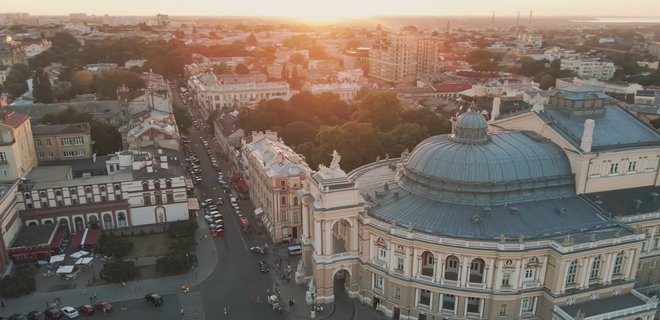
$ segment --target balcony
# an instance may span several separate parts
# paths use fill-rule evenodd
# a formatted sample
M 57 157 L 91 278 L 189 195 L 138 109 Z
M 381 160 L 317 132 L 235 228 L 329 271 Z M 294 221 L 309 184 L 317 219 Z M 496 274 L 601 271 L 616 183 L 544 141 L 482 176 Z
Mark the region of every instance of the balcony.
M 458 279 L 458 272 L 450 271 L 446 271 L 445 274 L 444 279 L 449 280 L 457 281 Z
M 434 273 L 434 267 L 433 265 L 429 265 L 427 266 L 422 266 L 421 274 L 425 276 L 427 276 L 432 277 Z
M 530 318 L 534 317 L 534 312 L 532 311 L 523 311 L 521 314 L 521 318 Z
M 417 280 L 424 281 L 422 282 L 434 283 L 433 278 L 432 276 L 422 275 L 424 274 L 418 274 L 417 276 Z
M 0 159 L 0 164 L 8 164 L 8 160 L 6 159 Z
M 530 280 L 532 281 L 524 281 L 522 284 L 522 289 L 527 289 L 538 288 L 541 286 L 540 282 L 535 280 Z
M 474 289 L 480 289 L 482 290 L 486 288 L 486 284 L 484 283 L 474 283 L 471 282 L 467 283 L 467 288 Z
M 445 279 L 442 279 L 441 281 L 441 285 L 449 286 L 454 287 L 458 287 L 458 281 Z

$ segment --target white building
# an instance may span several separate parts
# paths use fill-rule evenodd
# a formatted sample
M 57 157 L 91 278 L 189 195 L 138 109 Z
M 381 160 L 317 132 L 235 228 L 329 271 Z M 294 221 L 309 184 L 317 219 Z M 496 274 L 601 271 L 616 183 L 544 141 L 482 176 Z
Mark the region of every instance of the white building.
M 614 76 L 615 70 L 615 65 L 610 62 L 603 62 L 590 59 L 561 59 L 561 69 L 574 71 L 580 78 L 594 78 L 600 80 L 609 80 Z
M 607 93 L 634 94 L 639 90 L 645 90 L 640 84 L 632 83 L 627 84 L 604 82 L 593 78 L 589 79 L 582 79 L 575 77 L 573 78 L 557 78 L 555 87 L 558 89 L 569 89 L 577 87 L 598 91 L 602 90 Z
M 289 85 L 285 82 L 242 83 L 232 84 L 220 84 L 217 78 L 214 74 L 207 73 L 202 75 L 191 77 L 188 82 L 188 86 L 200 105 L 209 112 L 214 109 L 229 108 L 236 106 L 248 106 L 257 104 L 261 100 L 266 100 L 274 98 L 284 98 L 290 94 Z
M 27 58 L 30 58 L 35 56 L 51 48 L 51 42 L 47 40 L 44 40 L 40 42 L 31 43 L 27 45 L 23 46 L 23 49 Z
M 362 85 L 355 83 L 333 83 L 331 84 L 315 84 L 307 86 L 307 90 L 314 94 L 319 94 L 323 92 L 331 92 L 337 94 L 341 100 L 349 102 L 355 99 Z
M 518 37 L 521 43 L 522 44 L 526 46 L 530 46 L 534 48 L 541 48 L 543 43 L 543 36 L 540 34 L 524 33 L 526 34 L 520 34 Z
M 353 82 L 358 83 L 364 81 L 364 71 L 361 69 L 349 69 L 351 70 L 346 70 L 337 72 L 337 80 L 340 82 Z

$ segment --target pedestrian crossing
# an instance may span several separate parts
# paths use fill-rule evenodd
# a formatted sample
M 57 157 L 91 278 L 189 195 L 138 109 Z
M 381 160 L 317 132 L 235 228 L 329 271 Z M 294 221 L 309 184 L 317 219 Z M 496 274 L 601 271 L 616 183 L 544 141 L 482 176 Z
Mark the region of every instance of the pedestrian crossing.
M 186 320 L 206 320 L 206 316 L 202 300 L 201 292 L 197 291 L 192 292 L 179 294 L 179 298 L 180 306 L 181 310 L 183 310 L 183 314 L 181 319 Z

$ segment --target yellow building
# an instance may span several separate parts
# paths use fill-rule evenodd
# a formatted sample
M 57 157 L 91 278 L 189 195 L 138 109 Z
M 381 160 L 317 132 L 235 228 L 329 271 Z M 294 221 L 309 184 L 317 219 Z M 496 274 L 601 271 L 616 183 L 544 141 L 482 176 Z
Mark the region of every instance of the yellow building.
M 31 124 L 28 116 L 15 112 L 0 111 L 0 134 L 1 138 L 0 147 L 0 181 L 14 181 L 19 178 L 24 177 L 33 167 L 37 166 L 37 159 L 32 134 Z
M 33 133 L 38 159 L 41 162 L 57 160 L 65 160 L 91 158 L 93 153 L 92 148 L 91 129 L 88 123 L 74 123 L 72 124 L 38 125 L 33 127 Z

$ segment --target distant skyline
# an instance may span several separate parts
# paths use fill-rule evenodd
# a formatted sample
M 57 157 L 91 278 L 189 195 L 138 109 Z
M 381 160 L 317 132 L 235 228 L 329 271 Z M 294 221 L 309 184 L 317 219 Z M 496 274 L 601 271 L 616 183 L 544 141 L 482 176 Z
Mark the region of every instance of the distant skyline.
M 314 19 L 331 19 L 351 17 L 388 16 L 490 16 L 494 9 L 496 16 L 515 16 L 519 10 L 522 17 L 528 16 L 531 9 L 535 16 L 585 16 L 592 17 L 615 16 L 660 16 L 660 0 L 654 0 L 509 0 L 504 1 L 496 0 L 306 0 L 136 0 L 111 0 L 101 1 L 79 0 L 49 1 L 39 0 L 9 1 L 2 6 L 2 12 L 25 12 L 35 15 L 67 15 L 71 13 L 83 13 L 99 15 L 151 16 L 160 13 L 175 16 L 275 16 Z

